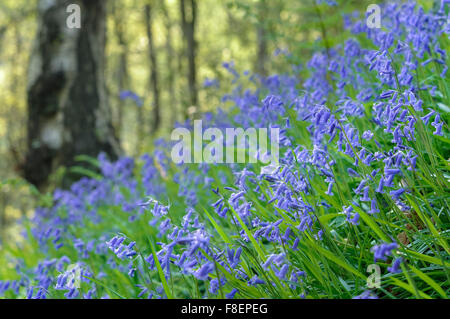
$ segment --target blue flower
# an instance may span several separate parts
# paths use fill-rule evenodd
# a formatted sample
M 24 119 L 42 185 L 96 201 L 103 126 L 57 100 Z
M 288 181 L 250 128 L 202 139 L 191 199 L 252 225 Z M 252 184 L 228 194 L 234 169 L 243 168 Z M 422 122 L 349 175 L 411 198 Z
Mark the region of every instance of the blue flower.
M 391 191 L 390 194 L 393 200 L 398 200 L 398 199 L 405 191 L 405 189 L 401 188 L 400 189 Z
M 125 237 L 115 236 L 110 241 L 106 242 L 106 244 L 115 254 L 119 259 L 130 258 L 134 257 L 137 254 L 135 250 L 133 249 L 136 243 L 135 242 L 131 242 L 127 245 L 122 244 L 124 243 Z
M 365 291 L 361 294 L 352 298 L 353 299 L 378 299 L 378 297 L 370 291 L 366 290 L 368 291 Z
M 121 91 L 119 97 L 122 100 L 128 99 L 128 98 L 132 100 L 136 103 L 137 106 L 141 107 L 143 104 L 143 103 L 140 97 L 135 93 L 131 91 Z
M 378 260 L 382 260 L 386 261 L 387 260 L 387 256 L 390 256 L 393 250 L 397 248 L 399 246 L 395 243 L 383 243 L 379 245 L 377 245 L 372 247 L 371 250 L 374 254 L 374 261 L 377 262 Z
M 210 262 L 208 262 L 203 265 L 196 271 L 192 274 L 198 279 L 201 280 L 206 280 L 208 279 L 208 275 L 214 271 L 215 267 L 214 268 L 214 263 Z
M 400 266 L 402 262 L 402 258 L 400 257 L 398 258 L 396 258 L 390 267 L 387 268 L 387 269 L 390 273 L 397 274 L 395 273 L 400 273 L 403 271 L 400 268 Z
M 226 294 L 226 298 L 229 299 L 234 299 L 235 295 L 239 292 L 239 290 L 235 288 L 233 288 L 230 293 Z

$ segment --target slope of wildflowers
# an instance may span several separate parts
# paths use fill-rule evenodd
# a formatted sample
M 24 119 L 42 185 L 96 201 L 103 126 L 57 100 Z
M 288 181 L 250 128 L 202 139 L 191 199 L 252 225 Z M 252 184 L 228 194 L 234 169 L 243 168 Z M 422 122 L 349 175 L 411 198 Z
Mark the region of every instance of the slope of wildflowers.
M 222 100 L 232 108 L 203 115 L 204 127 L 280 127 L 280 167 L 257 164 L 174 164 L 170 158 L 171 142 L 157 141 L 154 152 L 139 159 L 123 158 L 114 163 L 102 156 L 97 159 L 84 159 L 99 167 L 102 175 L 92 172 L 67 190 L 55 190 L 51 205 L 38 208 L 31 223 L 24 223 L 26 241 L 8 245 L 0 255 L 0 297 L 13 298 L 447 298 L 449 291 L 449 205 L 449 154 L 448 112 L 449 98 L 447 49 L 449 45 L 448 1 L 443 0 L 440 7 L 427 12 L 412 2 L 383 6 L 382 29 L 368 29 L 364 21 L 353 17 L 345 17 L 345 27 L 352 35 L 345 43 L 325 51 L 317 52 L 301 71 L 296 66 L 291 74 L 263 78 L 238 73 L 230 63 L 224 65 L 234 77 L 236 89 Z M 381 272 L 378 286 L 371 276 L 377 265 Z

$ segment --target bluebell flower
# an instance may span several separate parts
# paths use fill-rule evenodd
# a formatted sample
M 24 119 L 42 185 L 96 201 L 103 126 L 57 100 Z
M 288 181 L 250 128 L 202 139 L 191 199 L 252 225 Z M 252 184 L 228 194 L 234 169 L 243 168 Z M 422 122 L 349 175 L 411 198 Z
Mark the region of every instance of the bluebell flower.
M 374 134 L 369 130 L 365 131 L 364 131 L 362 136 L 363 138 L 364 139 L 368 141 L 370 141 L 372 138 Z
M 276 276 L 281 280 L 284 280 L 286 276 L 289 269 L 289 265 L 288 264 L 284 264 L 278 272 L 276 272 Z
M 124 91 L 120 92 L 119 98 L 122 100 L 128 99 L 128 98 L 132 100 L 136 103 L 137 106 L 141 107 L 143 104 L 142 100 L 141 99 L 137 94 L 133 92 L 128 90 L 129 91 Z
M 197 279 L 202 280 L 206 280 L 208 279 L 208 275 L 214 271 L 215 269 L 214 263 L 210 262 L 206 262 L 208 263 L 203 264 L 200 268 L 193 273 L 193 274 Z
M 355 194 L 360 194 L 367 182 L 366 180 L 362 180 L 356 189 L 354 189 Z
M 137 254 L 135 250 L 134 251 L 135 242 L 131 242 L 127 245 L 122 244 L 124 243 L 125 237 L 115 236 L 110 241 L 106 242 L 107 246 L 112 250 L 119 259 L 130 258 L 131 258 Z
M 231 268 L 236 268 L 236 267 L 240 262 L 240 256 L 242 252 L 242 248 L 240 246 L 236 251 L 236 252 L 232 249 L 228 249 L 227 252 L 228 261 L 230 265 Z
M 207 88 L 213 87 L 218 88 L 219 86 L 219 80 L 217 79 L 213 79 L 205 78 L 204 83 L 203 81 L 203 86 Z
M 235 295 L 239 292 L 239 290 L 235 288 L 233 288 L 230 293 L 226 294 L 226 298 L 229 299 L 234 299 Z
M 305 278 L 306 276 L 306 272 L 298 270 L 299 271 L 293 271 L 291 272 L 290 281 L 294 283 L 302 282 L 302 281 L 301 277 Z M 290 285 L 291 289 L 295 289 L 296 287 L 295 285 L 291 284 Z
M 359 214 L 356 212 L 354 212 L 354 208 L 351 206 L 344 206 L 343 209 L 342 213 L 346 215 L 346 220 L 351 223 L 357 225 L 358 225 L 359 221 Z
M 299 243 L 299 238 L 297 237 L 294 242 L 291 248 L 293 251 L 296 251 Z
M 382 260 L 386 261 L 387 257 L 391 255 L 392 251 L 393 250 L 397 248 L 399 246 L 395 243 L 383 243 L 379 245 L 377 245 L 372 247 L 371 250 L 374 254 L 374 261 L 377 262 L 378 260 Z
M 248 282 L 247 284 L 250 286 L 255 286 L 259 284 L 265 284 L 265 281 L 261 280 L 257 275 L 254 275 Z
M 332 182 L 330 182 L 328 186 L 328 188 L 326 192 L 324 193 L 330 196 L 333 196 L 334 195 L 332 191 L 332 188 L 334 183 Z
M 363 195 L 360 200 L 366 202 L 371 201 L 370 197 L 369 196 L 369 186 L 365 186 L 367 187 L 364 187 L 363 191 Z
M 393 200 L 397 200 L 405 191 L 405 189 L 403 188 L 399 188 L 401 189 L 395 190 L 390 191 L 390 196 L 391 196 Z
M 371 209 L 369 211 L 370 214 L 375 214 L 379 212 L 379 209 L 377 207 L 377 203 L 375 198 L 372 198 L 371 203 Z
M 378 186 L 375 191 L 379 193 L 384 193 L 384 178 L 382 177 L 381 176 Z
M 216 295 L 218 292 L 221 285 L 219 282 L 220 281 L 216 278 L 215 278 L 211 280 L 209 284 L 209 292 L 214 295 Z
M 348 168 L 347 171 L 350 176 L 355 177 L 359 177 L 359 175 L 356 171 L 351 168 Z
M 78 297 L 79 295 L 79 290 L 75 288 L 71 289 L 63 295 L 68 299 L 74 299 Z
M 370 291 L 368 290 L 366 291 L 365 291 L 361 294 L 352 298 L 353 299 L 378 299 L 378 297 Z
M 402 258 L 400 257 L 394 260 L 391 266 L 386 269 L 391 273 L 396 274 L 396 273 L 400 273 L 403 271 L 400 268 L 400 266 L 402 262 Z
M 89 290 L 88 291 L 86 294 L 83 294 L 83 299 L 93 299 L 94 297 L 95 292 L 96 294 L 96 289 L 95 287 Z

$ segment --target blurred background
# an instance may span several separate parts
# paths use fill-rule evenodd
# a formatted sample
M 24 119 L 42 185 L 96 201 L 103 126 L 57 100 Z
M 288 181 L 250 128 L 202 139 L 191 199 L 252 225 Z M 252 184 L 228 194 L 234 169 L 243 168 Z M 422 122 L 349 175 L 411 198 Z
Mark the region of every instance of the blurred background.
M 336 7 L 314 0 L 33 0 L 1 0 L 0 6 L 0 242 L 15 232 L 16 220 L 22 216 L 31 214 L 37 201 L 44 201 L 55 187 L 69 187 L 71 182 L 80 176 L 68 173 L 68 168 L 76 163 L 75 158 L 80 155 L 96 156 L 103 151 L 112 159 L 124 155 L 135 157 L 152 150 L 153 141 L 160 137 L 168 137 L 174 124 L 226 105 L 221 102 L 221 97 L 230 90 L 233 77 L 230 66 L 240 73 L 247 71 L 263 76 L 291 71 L 293 65 L 305 66 L 313 51 L 339 43 L 346 35 L 343 29 L 343 16 L 357 11 L 364 12 L 371 1 L 359 0 L 340 1 Z M 76 11 L 67 10 L 72 3 L 80 7 L 81 28 L 69 28 L 67 22 L 76 25 Z

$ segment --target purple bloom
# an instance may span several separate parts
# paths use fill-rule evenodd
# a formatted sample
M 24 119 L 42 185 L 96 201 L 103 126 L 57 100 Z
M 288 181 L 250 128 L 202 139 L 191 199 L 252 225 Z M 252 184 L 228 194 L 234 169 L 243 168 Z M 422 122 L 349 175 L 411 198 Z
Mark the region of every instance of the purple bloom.
M 234 298 L 236 294 L 236 293 L 240 292 L 237 290 L 239 289 L 233 288 L 231 292 L 227 294 L 226 295 L 226 299 L 234 299 Z
M 380 193 L 384 193 L 384 189 L 383 191 L 384 185 L 384 178 L 382 178 L 384 177 L 380 178 L 379 184 L 376 190 L 376 192 Z
M 370 141 L 372 138 L 374 134 L 369 130 L 368 130 L 364 132 L 362 136 L 363 138 L 364 139 L 368 141 Z
M 202 280 L 207 280 L 210 273 L 214 271 L 215 267 L 214 268 L 214 263 L 210 262 L 208 262 L 203 265 L 196 271 L 193 274 L 197 279 Z
M 328 188 L 326 192 L 324 193 L 330 196 L 333 196 L 334 195 L 332 191 L 332 188 L 334 183 L 332 182 L 330 182 L 328 186 Z
M 387 269 L 390 273 L 397 274 L 395 273 L 400 273 L 402 272 L 400 268 L 400 266 L 402 262 L 402 258 L 400 257 L 398 258 L 396 258 L 390 267 L 387 268 Z
M 401 188 L 397 190 L 390 191 L 390 196 L 391 194 L 392 199 L 397 200 L 405 191 L 405 189 Z
M 379 209 L 377 207 L 377 203 L 375 198 L 374 197 L 371 201 L 371 208 L 369 212 L 371 214 L 375 214 L 379 212 Z
M 377 262 L 378 260 L 382 260 L 386 261 L 387 260 L 387 256 L 391 256 L 392 250 L 396 249 L 399 246 L 395 243 L 383 243 L 379 245 L 377 245 L 372 247 L 371 250 L 374 254 L 374 261 Z
M 264 284 L 266 283 L 262 280 L 256 275 L 255 275 L 249 280 L 248 285 L 253 286 L 255 286 L 259 284 Z
M 136 103 L 137 106 L 141 107 L 143 104 L 143 103 L 140 97 L 135 93 L 131 91 L 121 91 L 119 97 L 122 100 L 128 99 L 128 98 L 132 100 Z
M 347 171 L 350 176 L 355 177 L 359 177 L 359 175 L 356 171 L 351 168 L 348 168 Z
M 352 298 L 353 299 L 377 299 L 379 298 L 370 291 L 364 291 L 363 293 L 359 295 Z
M 129 243 L 131 244 L 125 245 L 123 244 L 125 237 L 114 236 L 110 241 L 106 242 L 106 244 L 115 254 L 119 259 L 130 258 L 131 258 L 136 255 L 136 251 L 133 249 L 136 243 L 134 242 Z
M 284 264 L 281 268 L 279 272 L 277 274 L 276 272 L 276 276 L 281 280 L 284 280 L 289 269 L 289 266 L 286 264 Z

